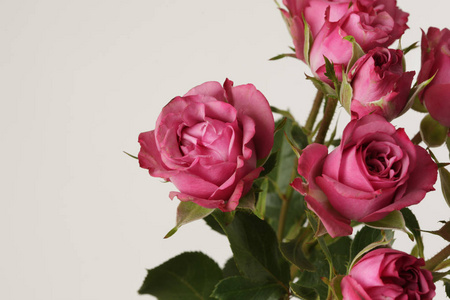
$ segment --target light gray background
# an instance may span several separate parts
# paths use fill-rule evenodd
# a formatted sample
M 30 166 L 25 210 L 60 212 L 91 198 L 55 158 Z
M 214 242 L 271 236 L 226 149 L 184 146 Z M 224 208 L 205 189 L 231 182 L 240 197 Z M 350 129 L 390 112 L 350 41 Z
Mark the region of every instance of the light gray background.
M 139 168 L 137 162 L 123 154 L 123 150 L 137 155 L 139 148 L 137 140 L 139 132 L 151 130 L 162 107 L 175 96 L 185 94 L 191 87 L 210 80 L 224 81 L 228 76 L 237 85 L 251 82 L 266 95 L 271 104 L 284 109 L 289 107 L 298 120 L 305 120 L 314 94 L 314 86 L 304 80 L 305 64 L 291 58 L 269 63 L 268 58 L 287 51 L 292 43 L 274 2 L 269 0 L 159 0 L 90 0 L 60 0 L 12 1 L 2 0 L 0 4 L 0 83 L 1 188 L 0 233 L 1 239 L 0 298 L 9 300 L 30 299 L 48 300 L 151 299 L 136 293 L 146 274 L 146 268 L 152 268 L 185 250 L 202 250 L 222 265 L 231 254 L 225 238 L 213 232 L 201 221 L 185 226 L 169 240 L 161 239 L 174 224 L 175 212 L 179 200 L 169 201 L 168 194 L 174 187 L 149 176 L 146 171 Z M 399 0 L 399 6 L 410 14 L 409 28 L 403 39 L 404 46 L 420 39 L 420 28 L 448 26 L 448 4 L 438 0 L 418 1 Z M 448 220 L 449 212 L 439 192 L 434 192 L 414 208 L 424 229 L 437 229 L 439 220 Z M 409 113 L 393 124 L 404 127 L 412 138 L 418 128 L 419 114 Z M 425 233 L 427 257 L 436 252 L 446 243 Z M 418 70 L 420 54 L 418 50 L 407 55 L 408 69 Z M 397 248 L 409 251 L 413 245 L 402 233 L 398 233 Z M 340 129 L 349 121 L 345 111 L 340 109 Z M 443 150 L 438 156 L 443 160 L 449 159 Z M 442 288 L 437 299 L 444 299 Z

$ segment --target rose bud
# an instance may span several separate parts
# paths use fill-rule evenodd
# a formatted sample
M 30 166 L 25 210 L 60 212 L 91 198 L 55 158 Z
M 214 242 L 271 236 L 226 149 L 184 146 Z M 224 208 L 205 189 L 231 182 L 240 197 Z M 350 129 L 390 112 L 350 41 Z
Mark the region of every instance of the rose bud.
M 172 182 L 180 191 L 170 193 L 171 200 L 175 197 L 182 201 L 190 201 L 207 208 L 218 208 L 223 211 L 231 211 L 235 209 L 241 197 L 248 193 L 254 180 L 258 177 L 263 167 L 257 167 L 257 160 L 267 157 L 273 145 L 274 121 L 270 107 L 265 97 L 251 84 L 233 87 L 233 83 L 227 79 L 223 87 L 217 82 L 207 82 L 192 89 L 182 97 L 176 97 L 164 107 L 156 122 L 156 129 L 139 135 L 140 151 L 138 156 L 141 167 L 149 170 L 150 176 L 159 177 Z
M 432 80 L 419 95 L 419 98 L 425 106 L 432 117 L 445 127 L 450 127 L 450 31 L 446 28 L 442 30 L 433 27 L 429 27 L 427 34 L 422 33 L 421 49 L 422 55 L 421 69 L 418 76 L 418 83 L 423 82 L 434 76 Z
M 352 56 L 352 51 L 353 47 L 352 43 L 344 38 L 347 34 L 340 28 L 338 23 L 326 21 L 325 23 L 319 32 L 312 46 L 310 54 L 310 68 L 315 77 L 332 86 L 331 80 L 325 75 L 326 71 L 325 57 L 334 64 L 335 75 L 340 82 L 342 79 L 342 72 L 346 70 L 348 62 L 349 62 Z
M 372 222 L 380 220 L 392 212 L 420 202 L 428 191 L 434 190 L 433 186 L 437 178 L 437 167 L 426 150 L 412 143 L 403 129 L 397 129 L 382 117 L 376 114 L 372 114 L 352 121 L 345 127 L 340 145 L 329 154 L 326 146 L 318 144 L 311 144 L 304 149 L 298 161 L 298 173 L 306 180 L 305 184 L 300 178 L 295 179 L 291 185 L 304 196 L 308 207 L 317 214 L 329 234 L 333 237 L 348 235 L 352 233 L 351 220 L 362 222 Z
M 317 37 L 318 33 L 325 23 L 325 13 L 328 8 L 329 12 L 329 22 L 337 22 L 348 12 L 350 1 L 346 0 L 329 1 L 323 0 L 282 0 L 287 9 L 280 9 L 284 17 L 288 24 L 289 29 L 294 42 L 297 57 L 305 62 L 304 53 L 304 33 L 305 29 L 302 15 L 309 26 L 313 39 Z
M 435 295 L 435 286 L 431 272 L 422 268 L 425 264 L 424 260 L 394 249 L 384 248 L 379 248 L 364 255 L 352 268 L 349 274 L 342 279 L 341 284 L 342 295 L 344 300 L 381 299 L 398 299 L 431 300 Z
M 403 52 L 400 50 L 396 50 L 384 48 L 375 48 L 357 60 L 351 69 L 348 75 L 348 79 L 352 86 L 353 92 L 350 109 L 353 118 L 360 118 L 366 115 L 374 113 L 384 116 L 389 122 L 397 117 L 403 110 L 408 102 L 410 89 L 415 72 L 404 72 L 402 65 Z

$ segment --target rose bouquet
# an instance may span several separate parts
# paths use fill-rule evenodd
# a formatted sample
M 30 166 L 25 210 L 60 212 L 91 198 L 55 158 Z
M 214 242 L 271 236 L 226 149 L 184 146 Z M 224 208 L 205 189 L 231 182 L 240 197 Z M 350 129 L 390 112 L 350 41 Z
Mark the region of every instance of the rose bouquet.
M 436 281 L 442 281 L 450 298 L 450 245 L 425 258 L 421 224 L 409 207 L 422 201 L 428 192 L 441 188 L 443 201 L 450 205 L 450 174 L 446 168 L 447 162 L 437 160 L 432 151 L 434 147 L 450 147 L 448 140 L 450 118 L 450 32 L 432 27 L 423 32 L 420 44 L 422 63 L 419 72 L 406 71 L 406 54 L 418 46 L 392 46 L 407 29 L 408 13 L 402 11 L 394 0 L 284 0 L 279 9 L 293 40 L 293 52 L 275 56 L 273 60 L 291 56 L 306 63 L 312 72 L 305 77 L 318 89 L 308 117 L 305 121 L 297 121 L 289 111 L 278 109 L 252 84 L 236 85 L 227 78 L 223 84 L 211 80 L 194 87 L 182 96 L 175 97 L 161 110 L 154 129 L 139 134 L 139 164 L 153 176 L 172 183 L 176 188 L 168 197 L 179 200 L 175 227 L 165 235 L 170 238 L 182 225 L 202 219 L 214 230 L 228 238 L 233 255 L 223 268 L 202 252 L 185 252 L 148 271 L 139 293 L 152 295 L 160 299 L 397 299 L 436 299 Z M 416 136 L 411 137 L 390 122 L 412 109 L 424 113 Z M 331 125 L 339 105 L 352 117 L 341 133 Z M 415 245 L 408 254 L 395 249 L 394 235 L 408 235 Z M 428 232 L 450 242 L 450 224 L 445 219 L 440 227 Z M 441 187 L 435 186 L 439 174 Z

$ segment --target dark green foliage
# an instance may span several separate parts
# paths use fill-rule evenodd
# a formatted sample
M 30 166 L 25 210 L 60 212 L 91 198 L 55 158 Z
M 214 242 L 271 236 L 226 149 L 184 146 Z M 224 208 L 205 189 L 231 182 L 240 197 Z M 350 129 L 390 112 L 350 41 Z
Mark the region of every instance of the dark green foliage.
M 211 258 L 200 252 L 185 252 L 173 258 L 159 266 L 153 269 L 149 270 L 144 282 L 139 290 L 139 294 L 149 294 L 154 296 L 161 300 L 171 300 L 176 299 L 191 300 L 208 299 L 216 284 L 223 278 L 222 271 L 217 264 Z
M 252 281 L 247 278 L 238 276 L 236 277 L 230 277 L 223 280 L 217 285 L 211 296 L 217 299 L 222 300 L 278 300 L 286 291 L 279 285 L 275 283 L 267 283 L 263 284 Z
M 241 211 L 237 211 L 231 223 L 227 225 L 222 218 L 222 214 L 214 212 L 214 216 L 221 225 L 228 237 L 237 267 L 240 271 L 242 275 L 257 282 L 264 283 L 276 283 L 281 286 L 287 291 L 288 284 L 290 277 L 288 264 L 284 259 L 278 247 L 277 238 L 271 227 L 264 221 L 252 214 Z

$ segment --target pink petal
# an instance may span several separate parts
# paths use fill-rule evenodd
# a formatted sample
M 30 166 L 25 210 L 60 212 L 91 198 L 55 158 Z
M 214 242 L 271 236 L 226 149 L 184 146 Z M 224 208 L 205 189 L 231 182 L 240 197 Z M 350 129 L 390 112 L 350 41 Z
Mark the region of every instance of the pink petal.
M 193 174 L 185 172 L 181 172 L 176 175 L 170 178 L 171 182 L 179 189 L 181 193 L 189 195 L 198 198 L 203 198 L 207 199 L 219 188 L 216 185 Z
M 141 133 L 138 140 L 141 146 L 138 156 L 140 167 L 143 168 L 148 169 L 151 176 L 164 178 L 167 182 L 171 176 L 177 173 L 176 171 L 172 171 L 167 169 L 161 160 L 160 153 L 156 144 L 155 136 L 154 131 L 150 131 Z
M 219 82 L 211 81 L 210 82 L 206 82 L 198 86 L 193 88 L 186 93 L 185 96 L 196 95 L 203 95 L 210 96 L 220 101 L 225 102 L 226 102 L 225 97 L 225 92 L 222 86 Z
M 366 292 L 356 280 L 351 277 L 352 276 L 347 275 L 342 279 L 341 284 L 342 294 L 345 300 L 373 300 Z
M 450 83 L 444 84 L 432 84 L 424 91 L 423 98 L 424 103 L 430 114 L 430 115 L 442 125 L 446 127 L 450 127 Z
M 255 134 L 253 140 L 255 144 L 255 148 L 257 152 L 256 155 L 258 159 L 266 157 L 270 152 L 273 145 L 274 123 L 274 119 L 268 102 L 264 95 L 251 84 L 237 86 L 233 87 L 231 81 L 227 80 L 224 85 L 228 98 L 228 102 L 236 108 L 238 116 L 238 119 L 242 119 L 244 115 L 250 117 L 255 123 Z

